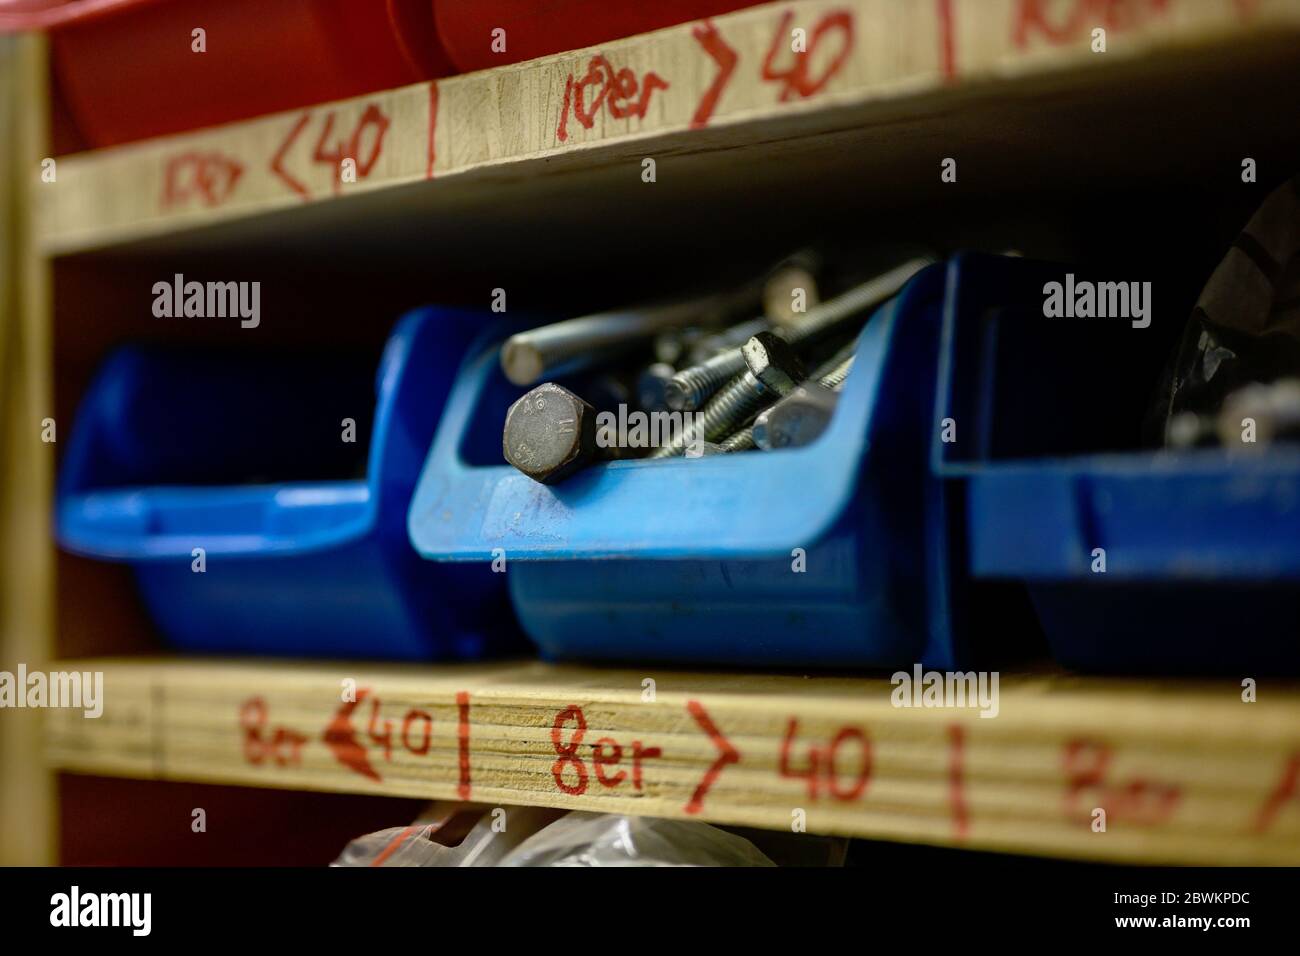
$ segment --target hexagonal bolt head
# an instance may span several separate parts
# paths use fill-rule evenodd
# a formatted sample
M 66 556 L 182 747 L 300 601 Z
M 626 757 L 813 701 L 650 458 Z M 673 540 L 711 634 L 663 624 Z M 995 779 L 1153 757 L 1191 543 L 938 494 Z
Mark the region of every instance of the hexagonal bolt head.
M 761 448 L 767 450 L 808 445 L 818 438 L 830 424 L 839 398 L 839 393 L 815 383 L 809 383 L 795 389 L 788 395 L 760 414 L 754 423 L 753 432 L 755 443 Z
M 543 483 L 557 482 L 589 463 L 597 454 L 595 408 L 570 391 L 554 383 L 545 383 L 532 389 L 514 403 L 507 412 L 503 436 L 503 454 L 507 461 L 528 477 Z
M 779 395 L 786 395 L 792 391 L 807 377 L 803 364 L 793 348 L 784 339 L 769 331 L 763 331 L 753 336 L 741 347 L 744 358 L 750 372 L 763 389 L 772 391 Z

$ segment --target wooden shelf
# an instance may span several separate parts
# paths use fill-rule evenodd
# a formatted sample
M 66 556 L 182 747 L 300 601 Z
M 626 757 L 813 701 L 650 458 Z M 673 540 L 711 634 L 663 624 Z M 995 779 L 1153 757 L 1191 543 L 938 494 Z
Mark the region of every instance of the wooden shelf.
M 34 183 L 40 246 L 51 255 L 135 245 L 164 236 L 168 252 L 187 244 L 250 251 L 261 244 L 308 243 L 323 234 L 346 237 L 353 246 L 483 232 L 485 216 L 494 235 L 558 220 L 602 220 L 652 198 L 663 223 L 709 199 L 713 213 L 729 204 L 775 208 L 805 180 L 832 209 L 875 182 L 874 203 L 938 186 L 941 158 L 959 159 L 959 191 L 1001 189 L 1088 172 L 1100 178 L 1158 160 L 1162 175 L 1175 174 L 1193 155 L 1218 162 L 1208 143 L 1223 145 L 1235 177 L 1243 145 L 1261 151 L 1290 131 L 1279 127 L 1274 101 L 1296 86 L 1300 6 L 1295 0 L 1183 0 L 1165 5 L 1139 5 L 1121 19 L 1102 13 L 1096 25 L 1071 4 L 1028 4 L 1013 0 L 811 0 L 774 4 L 561 55 L 138 144 L 60 158 L 55 181 Z M 1092 52 L 1092 29 L 1109 26 L 1105 53 Z M 807 55 L 790 50 L 795 28 L 807 31 Z M 340 160 L 356 160 L 356 182 L 344 182 Z M 658 162 L 654 185 L 641 179 L 646 157 Z
M 1154 183 L 1182 197 L 1230 194 L 1248 208 L 1295 168 L 1300 128 L 1287 121 L 1300 80 L 1300 0 L 1185 0 L 1125 6 L 986 0 L 792 0 L 548 58 L 138 144 L 59 158 L 53 183 L 38 175 L 47 151 L 44 42 L 26 37 L 22 58 L 6 63 L 19 122 L 8 196 L 19 283 L 0 309 L 7 403 L 0 657 L 35 668 L 54 655 L 56 598 L 66 655 L 126 652 L 147 625 L 81 627 L 86 617 L 138 613 L 121 567 L 56 585 L 49 522 L 54 446 L 38 445 L 31 423 L 53 413 L 51 372 L 63 378 L 59 426 L 108 339 L 150 331 L 147 289 L 176 268 L 250 279 L 280 269 L 279 296 L 334 297 L 339 282 L 361 298 L 375 279 L 378 317 L 445 289 L 443 272 L 491 287 L 511 278 L 512 308 L 541 285 L 576 303 L 592 280 L 619 284 L 618 301 L 673 285 L 666 262 L 727 264 L 741 240 L 788 250 L 792 236 L 859 233 L 881 243 L 934 235 L 965 201 L 967 219 L 1021 222 L 1067 196 L 1050 229 L 1089 216 L 1146 244 L 1153 234 L 1124 219 L 1125 195 Z M 106 671 L 104 717 L 59 710 L 11 713 L 0 724 L 0 862 L 53 861 L 53 781 L 35 763 L 43 741 L 49 769 L 106 776 L 606 810 L 786 829 L 802 814 L 809 832 L 1122 862 L 1300 864 L 1300 687 L 1261 686 L 1259 703 L 1243 704 L 1236 679 L 1202 683 L 1005 676 L 995 720 L 968 710 L 893 708 L 889 680 L 622 671 L 524 663 L 455 667 L 97 658 L 42 666 Z M 1242 157 L 1260 161 L 1260 183 L 1242 186 Z M 794 28 L 809 33 L 806 58 L 789 49 Z M 290 342 L 304 325 L 281 319 L 275 333 Z M 945 157 L 959 161 L 956 183 L 939 180 Z M 359 162 L 357 182 L 342 182 L 341 158 Z M 1095 26 L 1107 28 L 1107 52 L 1091 51 Z M 51 264 L 63 313 L 51 319 Z M 50 362 L 52 328 L 61 327 L 59 363 Z M 1091 829 L 1095 808 L 1107 810 L 1106 832 Z M 644 159 L 656 160 L 656 182 L 643 182 Z M 631 79 L 623 92 L 606 89 L 612 75 Z M 356 706 L 344 700 L 345 681 L 356 681 Z
M 57 664 L 62 669 L 105 672 L 105 707 L 98 720 L 70 710 L 47 711 L 47 759 L 56 769 L 113 776 L 534 805 L 676 817 L 786 830 L 803 812 L 809 832 L 1127 862 L 1300 864 L 1300 687 L 1263 684 L 1257 703 L 1244 703 L 1236 680 L 1197 683 L 1003 675 L 996 718 L 982 718 L 976 709 L 895 707 L 888 678 L 795 677 L 610 670 L 528 663 L 438 667 L 256 662 L 91 659 Z M 1092 830 L 1096 808 L 1107 810 L 1105 833 Z

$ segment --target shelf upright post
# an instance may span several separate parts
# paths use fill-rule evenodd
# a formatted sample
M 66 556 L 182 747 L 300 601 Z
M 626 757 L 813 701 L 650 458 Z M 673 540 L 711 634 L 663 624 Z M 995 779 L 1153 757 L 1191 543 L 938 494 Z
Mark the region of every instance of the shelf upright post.
M 0 36 L 0 140 L 8 145 L 0 153 L 0 308 L 0 669 L 15 673 L 20 662 L 30 670 L 45 669 L 54 655 L 54 556 L 50 525 L 55 445 L 42 439 L 53 416 L 50 262 L 37 247 L 32 189 L 58 187 L 41 181 L 42 160 L 50 156 L 49 135 L 48 45 L 44 35 Z M 55 778 L 44 762 L 40 710 L 8 709 L 0 713 L 0 865 L 46 865 L 57 861 L 57 815 Z M 64 423 L 56 423 L 56 439 Z

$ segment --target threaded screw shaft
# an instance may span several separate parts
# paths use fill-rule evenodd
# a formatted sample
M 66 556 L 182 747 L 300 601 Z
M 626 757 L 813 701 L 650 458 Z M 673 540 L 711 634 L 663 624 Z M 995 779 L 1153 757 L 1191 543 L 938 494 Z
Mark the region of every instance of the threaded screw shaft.
M 732 434 L 720 444 L 724 452 L 731 453 L 757 448 L 753 433 L 752 424 Z
M 828 370 L 824 366 L 815 373 L 814 378 L 824 387 L 837 391 L 841 388 L 852 368 L 854 363 L 854 357 L 850 356 Z
M 810 310 L 798 324 L 773 331 L 792 346 L 798 346 L 825 333 L 840 324 L 895 295 L 912 276 L 936 260 L 929 257 L 916 257 Z M 666 384 L 665 395 L 670 408 L 685 411 L 699 408 L 730 379 L 745 368 L 742 351 L 737 347 L 720 353 L 703 363 L 680 371 Z
M 729 380 L 746 368 L 740 346 L 726 349 L 702 363 L 679 371 L 665 384 L 665 400 L 669 407 L 676 410 L 687 411 L 698 409 Z
M 763 390 L 752 374 L 746 371 L 712 397 L 703 409 L 695 414 L 691 427 L 685 429 L 671 442 L 655 450 L 649 458 L 662 458 L 680 455 L 687 446 L 698 440 L 716 440 L 728 434 L 775 396 Z

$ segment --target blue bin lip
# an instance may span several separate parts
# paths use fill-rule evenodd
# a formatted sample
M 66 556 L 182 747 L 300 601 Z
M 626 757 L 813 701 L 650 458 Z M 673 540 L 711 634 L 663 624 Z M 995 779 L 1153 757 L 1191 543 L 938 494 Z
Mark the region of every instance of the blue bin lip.
M 1071 478 L 1102 476 L 1129 479 L 1164 480 L 1189 476 L 1202 478 L 1220 476 L 1226 479 L 1277 478 L 1294 477 L 1300 474 L 1300 449 L 1280 445 L 1264 453 L 1229 453 L 1221 449 L 1203 448 L 1181 450 L 1153 449 L 1145 451 L 1092 453 L 1083 455 L 1006 458 L 991 463 L 971 462 L 947 462 L 942 467 L 944 474 L 951 477 L 973 477 L 996 472 L 1006 474 L 1039 474 Z
M 287 555 L 330 549 L 365 536 L 378 520 L 372 488 L 364 481 L 176 488 L 172 486 L 141 487 L 84 493 L 66 498 L 58 510 L 58 540 L 66 550 L 89 557 L 132 561 L 189 557 L 197 545 L 210 555 Z M 265 531 L 267 524 L 293 516 L 292 525 L 306 530 L 276 534 Z M 218 525 L 232 530 L 214 533 L 203 528 Z
M 967 271 L 978 268 L 984 281 L 989 259 L 1001 259 L 1001 269 L 1016 270 L 1016 261 L 969 252 L 952 259 L 946 283 L 930 461 L 933 475 L 965 486 L 971 574 L 978 578 L 1014 578 L 1029 581 L 1251 581 L 1300 577 L 1300 547 L 1248 545 L 1198 514 L 1188 514 L 1188 502 L 1210 495 L 1220 507 L 1247 508 L 1252 527 L 1279 527 L 1278 520 L 1291 520 L 1300 532 L 1300 450 L 1280 445 L 1264 453 L 1229 453 L 1223 449 L 1156 450 L 990 460 L 958 460 L 957 445 L 941 441 L 943 418 L 960 415 L 952 391 L 958 357 L 958 323 L 974 321 L 962 282 Z M 1036 518 L 1061 522 L 1059 548 L 1021 553 L 1006 543 Z M 1180 520 L 1200 523 L 1204 534 L 1193 550 L 1159 537 L 1159 526 Z M 1091 572 L 1091 549 L 1097 546 L 1108 548 L 1105 576 Z M 1115 507 L 1128 508 L 1134 520 L 1116 520 Z
M 594 465 L 556 486 L 540 485 L 507 465 L 470 467 L 457 450 L 498 360 L 493 347 L 467 362 L 453 389 L 409 511 L 408 531 L 415 550 L 427 559 L 446 561 L 488 560 L 504 550 L 508 559 L 533 560 L 584 558 L 718 559 L 767 558 L 789 554 L 791 548 L 811 545 L 828 532 L 854 497 L 860 478 L 860 464 L 869 451 L 874 408 L 898 319 L 924 291 L 926 281 L 917 276 L 897 297 L 876 309 L 860 336 L 854 369 L 844 385 L 839 411 L 824 436 L 807 447 L 760 455 L 622 461 Z M 803 492 L 776 511 L 770 506 L 774 491 L 797 487 Z
M 365 479 L 230 486 L 143 486 L 104 489 L 80 488 L 81 472 L 92 470 L 87 450 L 93 437 L 85 427 L 75 429 L 62 476 L 55 520 L 56 537 L 61 547 L 75 554 L 107 560 L 142 561 L 189 558 L 197 545 L 210 555 L 265 557 L 310 553 L 338 547 L 367 536 L 390 510 L 404 513 L 408 501 L 399 488 L 387 487 L 384 472 L 399 419 L 398 396 L 405 377 L 417 374 L 418 353 L 438 346 L 436 328 L 443 322 L 466 319 L 476 314 L 452 309 L 426 308 L 407 313 L 396 325 L 385 346 L 376 374 L 377 401 Z M 112 379 L 116 363 L 136 361 L 137 351 L 128 346 L 111 355 L 87 391 L 84 401 L 91 404 Z

